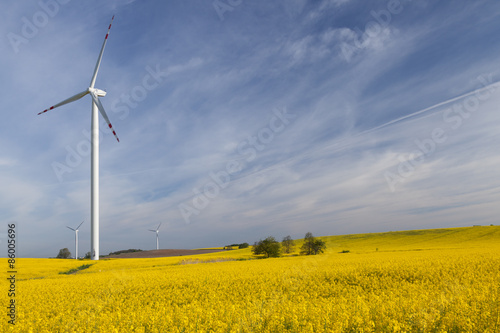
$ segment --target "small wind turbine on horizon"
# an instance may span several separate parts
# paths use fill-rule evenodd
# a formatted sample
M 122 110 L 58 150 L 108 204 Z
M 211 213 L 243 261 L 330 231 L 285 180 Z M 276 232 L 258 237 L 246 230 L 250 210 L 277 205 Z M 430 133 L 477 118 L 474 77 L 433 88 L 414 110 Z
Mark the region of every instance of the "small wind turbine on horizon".
M 75 232 L 75 259 L 78 259 L 78 232 L 79 228 L 84 222 L 83 220 L 78 226 L 76 229 L 74 229 L 68 226 L 67 227 Z
M 98 97 L 104 97 L 107 92 L 93 87 L 94 86 L 104 50 L 109 34 L 114 17 L 113 16 L 110 23 L 96 63 L 89 87 L 85 90 L 39 113 L 39 115 L 51 110 L 79 99 L 89 94 L 92 98 L 91 143 L 91 260 L 99 260 L 99 121 L 98 110 L 101 114 L 119 143 L 119 140 L 101 103 Z
M 156 249 L 159 250 L 159 229 L 161 225 L 161 223 L 160 223 L 156 230 L 148 229 L 148 230 L 156 233 Z

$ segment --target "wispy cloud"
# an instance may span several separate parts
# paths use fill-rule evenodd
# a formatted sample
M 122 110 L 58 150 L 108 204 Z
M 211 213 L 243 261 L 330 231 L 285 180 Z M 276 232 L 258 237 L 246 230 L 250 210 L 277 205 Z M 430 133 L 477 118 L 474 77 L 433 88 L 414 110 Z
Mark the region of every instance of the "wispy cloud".
M 500 50 L 493 37 L 498 28 L 500 5 L 490 1 L 460 2 L 401 1 L 401 8 L 388 8 L 388 2 L 325 1 L 318 3 L 297 0 L 284 2 L 244 2 L 220 20 L 210 2 L 147 3 L 128 1 L 85 4 L 69 2 L 14 54 L 7 38 L 3 38 L 2 64 L 4 117 L 0 125 L 1 217 L 22 222 L 25 256 L 53 256 L 61 247 L 71 247 L 72 237 L 63 226 L 90 218 L 90 157 L 85 147 L 90 126 L 90 101 L 82 100 L 39 117 L 35 114 L 87 86 L 110 18 L 116 14 L 96 86 L 108 90 L 102 102 L 121 140 L 118 145 L 104 127 L 101 136 L 101 246 L 103 253 L 124 248 L 154 249 L 155 241 L 147 230 L 164 221 L 161 243 L 168 247 L 201 247 L 256 240 L 267 235 L 302 237 L 305 232 L 328 234 L 495 223 L 500 184 L 497 180 L 500 87 L 487 85 L 500 81 L 497 55 Z M 191 202 L 231 161 L 238 161 L 241 170 L 231 175 L 230 180 L 187 225 L 178 204 Z M 41 8 L 35 3 L 14 3 L 0 24 L 1 31 L 20 33 L 24 17 L 31 19 Z M 285 109 L 295 117 L 282 131 L 273 131 L 270 125 L 275 110 Z M 479 91 L 486 97 L 465 114 L 454 109 Z M 80 159 L 60 181 L 54 171 L 53 162 L 65 163 L 72 158 Z M 423 142 L 434 139 L 434 148 L 413 165 Z M 88 251 L 89 223 L 80 232 L 81 252 Z M 386 176 L 387 172 L 399 177 L 392 191 Z M 65 241 L 46 245 L 47 236 Z M 477 77 L 487 78 L 484 85 Z

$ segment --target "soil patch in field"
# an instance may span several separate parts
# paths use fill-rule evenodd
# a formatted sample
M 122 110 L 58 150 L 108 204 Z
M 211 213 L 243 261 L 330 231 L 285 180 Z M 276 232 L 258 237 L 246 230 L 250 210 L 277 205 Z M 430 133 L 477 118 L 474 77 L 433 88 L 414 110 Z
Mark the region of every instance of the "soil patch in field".
M 102 258 L 155 258 L 162 257 L 183 256 L 196 255 L 208 253 L 222 252 L 227 250 L 215 249 L 188 250 L 184 249 L 162 249 L 158 250 L 143 251 L 128 253 L 124 253 L 117 255 L 109 255 Z

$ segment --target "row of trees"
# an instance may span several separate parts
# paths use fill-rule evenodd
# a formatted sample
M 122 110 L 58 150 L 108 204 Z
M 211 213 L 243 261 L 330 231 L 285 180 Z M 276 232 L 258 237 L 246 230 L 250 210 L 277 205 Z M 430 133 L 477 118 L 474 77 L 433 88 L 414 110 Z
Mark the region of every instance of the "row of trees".
M 279 257 L 283 253 L 290 253 L 294 251 L 295 247 L 295 243 L 291 236 L 285 236 L 280 244 L 273 236 L 270 236 L 253 244 L 252 251 L 254 255 L 263 255 L 268 258 L 271 257 Z M 315 255 L 319 253 L 323 253 L 326 248 L 326 243 L 322 240 L 314 237 L 309 231 L 304 237 L 304 241 L 300 249 L 300 254 L 305 255 Z
M 66 259 L 71 258 L 71 253 L 68 248 L 62 248 L 64 249 L 60 249 L 59 253 L 56 258 L 62 259 Z M 122 250 L 114 252 L 110 252 L 109 255 L 118 255 L 124 253 L 126 253 L 139 252 L 143 250 L 139 249 L 129 249 L 127 250 Z M 89 259 L 92 257 L 91 256 L 90 252 L 87 252 L 84 257 L 84 259 Z
M 228 250 L 232 250 L 236 248 L 241 249 L 250 247 L 249 246 L 249 244 L 245 242 L 246 243 L 237 244 L 233 244 L 225 246 L 223 249 Z

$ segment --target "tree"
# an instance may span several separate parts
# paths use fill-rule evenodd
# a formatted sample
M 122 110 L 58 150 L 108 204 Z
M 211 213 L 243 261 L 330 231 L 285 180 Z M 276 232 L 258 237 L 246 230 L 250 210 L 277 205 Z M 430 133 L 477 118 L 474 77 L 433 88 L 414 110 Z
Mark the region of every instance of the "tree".
M 90 251 L 85 254 L 84 259 L 90 259 L 91 258 L 91 254 Z
M 302 244 L 300 254 L 306 255 L 310 255 L 313 254 L 313 246 L 315 239 L 311 232 L 307 232 L 304 238 L 303 246 Z
M 259 240 L 259 242 L 255 242 L 252 248 L 252 252 L 256 255 L 264 254 L 267 258 L 272 257 L 279 257 L 281 254 L 281 245 L 274 237 L 270 236 L 263 240 Z
M 313 233 L 308 232 L 305 236 L 303 246 L 302 244 L 300 253 L 306 255 L 316 255 L 316 254 L 324 252 L 326 248 L 326 244 L 323 240 L 319 239 L 317 239 L 311 234 Z
M 290 253 L 294 250 L 295 244 L 295 243 L 291 237 L 291 236 L 287 235 L 289 236 L 284 237 L 282 241 L 283 252 L 286 253 Z
M 315 255 L 319 253 L 323 253 L 326 248 L 326 244 L 323 240 L 319 239 L 316 239 L 313 245 L 313 250 Z
M 71 257 L 71 254 L 69 250 L 67 249 L 69 248 L 62 248 L 64 249 L 60 249 L 59 253 L 56 258 L 66 259 Z

